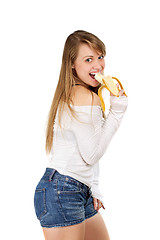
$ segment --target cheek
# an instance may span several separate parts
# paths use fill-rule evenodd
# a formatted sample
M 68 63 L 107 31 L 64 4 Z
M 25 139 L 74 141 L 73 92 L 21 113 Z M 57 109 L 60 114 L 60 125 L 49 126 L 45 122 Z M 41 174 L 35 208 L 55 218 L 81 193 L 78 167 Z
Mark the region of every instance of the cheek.
M 104 69 L 105 67 L 105 60 L 103 60 L 102 65 Z
M 87 74 L 88 74 L 89 70 L 90 70 L 89 67 L 85 66 L 87 65 L 81 64 L 77 64 L 75 67 L 75 69 L 77 73 L 78 76 L 81 77 L 79 76 L 83 76 Z
M 82 69 L 81 65 L 77 65 L 75 68 L 77 74 L 79 77 L 82 73 Z

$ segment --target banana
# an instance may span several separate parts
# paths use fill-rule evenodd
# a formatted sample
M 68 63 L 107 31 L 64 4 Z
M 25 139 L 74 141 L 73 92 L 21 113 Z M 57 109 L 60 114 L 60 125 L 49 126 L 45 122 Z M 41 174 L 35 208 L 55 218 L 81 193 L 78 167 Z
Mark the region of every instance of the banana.
M 105 88 L 114 95 L 114 96 L 119 97 L 119 91 L 124 88 L 123 87 L 121 83 L 117 78 L 109 76 L 109 75 L 106 77 L 99 73 L 95 74 L 95 79 L 103 85 L 98 89 L 98 94 L 100 98 L 101 102 L 102 110 L 105 111 L 105 105 L 102 95 L 102 89 Z M 118 82 L 121 89 L 119 89 L 113 79 L 114 79 Z M 124 91 L 125 96 L 128 96 L 125 93 Z

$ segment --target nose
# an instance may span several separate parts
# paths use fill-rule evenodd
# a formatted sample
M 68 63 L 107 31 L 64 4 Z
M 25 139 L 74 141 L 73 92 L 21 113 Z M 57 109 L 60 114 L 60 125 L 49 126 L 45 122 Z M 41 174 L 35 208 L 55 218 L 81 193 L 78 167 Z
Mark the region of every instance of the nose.
M 93 69 L 95 70 L 99 70 L 99 71 L 103 70 L 103 65 L 97 60 L 96 60 L 93 65 Z

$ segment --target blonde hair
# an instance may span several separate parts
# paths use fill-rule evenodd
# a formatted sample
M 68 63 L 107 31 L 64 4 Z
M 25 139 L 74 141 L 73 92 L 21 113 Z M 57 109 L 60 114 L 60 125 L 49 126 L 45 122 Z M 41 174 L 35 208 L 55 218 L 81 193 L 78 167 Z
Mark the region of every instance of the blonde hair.
M 81 82 L 81 86 L 82 85 L 88 89 L 89 89 L 92 95 L 92 103 L 93 101 L 93 94 L 92 92 L 98 93 L 98 89 L 101 85 L 101 84 L 97 87 L 92 87 L 87 85 L 79 79 L 78 80 L 77 75 L 75 71 L 72 67 L 77 57 L 78 51 L 80 44 L 85 43 L 98 52 L 104 55 L 105 57 L 106 53 L 105 46 L 103 42 L 97 37 L 95 35 L 88 32 L 82 30 L 78 30 L 69 35 L 65 42 L 62 59 L 62 63 L 59 78 L 51 106 L 48 116 L 46 134 L 46 153 L 49 154 L 51 150 L 53 141 L 53 128 L 55 120 L 57 110 L 59 107 L 59 113 L 58 117 L 59 125 L 61 126 L 60 120 L 61 118 L 61 113 L 63 109 L 65 103 L 67 104 L 69 109 L 74 116 L 75 116 L 74 111 L 71 107 L 70 104 L 72 102 L 71 95 L 72 85 L 74 85 L 76 79 Z M 103 112 L 103 116 L 105 117 L 105 115 Z

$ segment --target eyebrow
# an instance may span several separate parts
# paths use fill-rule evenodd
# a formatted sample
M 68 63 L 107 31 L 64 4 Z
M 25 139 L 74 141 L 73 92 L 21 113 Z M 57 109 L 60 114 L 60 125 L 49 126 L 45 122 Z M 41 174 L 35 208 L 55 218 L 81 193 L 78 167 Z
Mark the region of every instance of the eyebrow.
M 93 57 L 93 55 L 92 55 L 87 56 L 83 57 L 84 60 L 84 58 Z
M 93 55 L 90 55 L 83 57 L 84 60 L 84 58 L 95 57 Z M 98 55 L 100 56 L 104 54 L 102 54 L 102 53 Z

